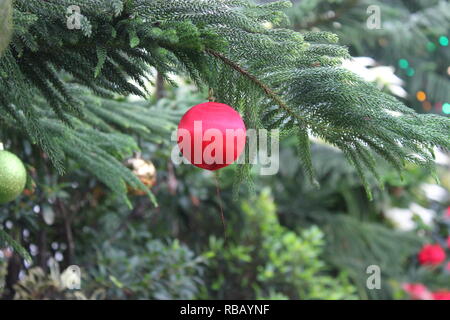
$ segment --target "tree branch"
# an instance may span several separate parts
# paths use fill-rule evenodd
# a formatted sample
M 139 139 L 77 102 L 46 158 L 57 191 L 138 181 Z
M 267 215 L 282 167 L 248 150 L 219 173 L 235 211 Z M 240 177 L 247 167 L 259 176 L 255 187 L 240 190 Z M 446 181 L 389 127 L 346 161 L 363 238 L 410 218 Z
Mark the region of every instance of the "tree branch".
M 305 120 L 291 109 L 286 103 L 286 102 L 281 99 L 278 94 L 274 92 L 271 88 L 264 83 L 255 76 L 222 54 L 216 51 L 209 49 L 205 49 L 206 53 L 220 60 L 224 63 L 238 72 L 250 80 L 263 90 L 266 95 L 271 99 L 278 105 L 288 113 L 300 121 L 300 122 L 305 123 Z

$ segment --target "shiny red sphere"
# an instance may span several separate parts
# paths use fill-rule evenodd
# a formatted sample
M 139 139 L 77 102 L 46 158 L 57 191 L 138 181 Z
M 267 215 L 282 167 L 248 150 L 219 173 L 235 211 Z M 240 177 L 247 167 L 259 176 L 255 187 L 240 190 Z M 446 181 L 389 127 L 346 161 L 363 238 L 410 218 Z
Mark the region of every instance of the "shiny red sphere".
M 186 159 L 192 164 L 200 168 L 211 170 L 217 170 L 227 166 L 236 161 L 245 148 L 246 134 L 246 127 L 239 113 L 231 107 L 225 104 L 214 102 L 206 102 L 193 107 L 186 112 L 180 121 L 178 127 L 178 144 L 181 152 Z

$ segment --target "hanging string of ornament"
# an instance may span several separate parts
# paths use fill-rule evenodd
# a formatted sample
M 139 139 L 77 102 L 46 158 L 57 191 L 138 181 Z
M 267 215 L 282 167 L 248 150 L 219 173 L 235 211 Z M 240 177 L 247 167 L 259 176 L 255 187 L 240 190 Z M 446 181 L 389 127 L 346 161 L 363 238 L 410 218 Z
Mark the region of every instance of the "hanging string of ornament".
M 187 111 L 180 120 L 178 127 L 178 145 L 183 157 L 187 159 L 191 164 L 202 169 L 213 171 L 215 175 L 217 194 L 225 236 L 226 238 L 226 229 L 221 196 L 218 170 L 228 166 L 236 161 L 245 149 L 246 135 L 246 127 L 239 113 L 229 105 L 221 103 L 215 101 L 213 90 L 210 88 L 208 94 L 208 102 L 202 103 L 194 106 Z

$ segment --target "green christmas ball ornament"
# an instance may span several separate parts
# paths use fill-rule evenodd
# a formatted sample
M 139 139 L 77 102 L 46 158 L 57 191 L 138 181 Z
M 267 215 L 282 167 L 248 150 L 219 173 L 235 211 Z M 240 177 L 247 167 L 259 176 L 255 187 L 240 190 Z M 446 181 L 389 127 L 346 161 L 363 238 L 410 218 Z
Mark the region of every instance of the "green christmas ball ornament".
M 17 198 L 23 191 L 25 187 L 27 179 L 27 173 L 23 163 L 17 156 L 10 152 L 0 150 L 0 204 L 4 204 L 13 200 Z

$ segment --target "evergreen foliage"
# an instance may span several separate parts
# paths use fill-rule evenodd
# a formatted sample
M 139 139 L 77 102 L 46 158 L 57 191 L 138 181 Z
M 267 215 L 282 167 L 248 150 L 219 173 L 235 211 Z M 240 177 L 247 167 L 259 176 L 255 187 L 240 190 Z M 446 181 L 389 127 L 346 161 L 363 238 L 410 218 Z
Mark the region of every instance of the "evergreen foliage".
M 126 201 L 127 186 L 146 190 L 156 204 L 153 195 L 120 161 L 138 149 L 137 143 L 123 132 L 139 135 L 150 141 L 158 141 L 161 136 L 169 134 L 175 115 L 166 110 L 149 109 L 144 106 L 123 102 L 117 103 L 112 99 L 131 94 L 148 97 L 145 80 L 151 80 L 155 69 L 169 81 L 168 72 L 189 74 L 197 85 L 211 87 L 216 98 L 235 107 L 243 113 L 247 126 L 257 128 L 281 128 L 284 134 L 297 134 L 300 157 L 310 180 L 315 183 L 308 136 L 313 134 L 342 149 L 361 177 L 369 194 L 366 170 L 377 176 L 375 152 L 401 171 L 405 161 L 411 161 L 429 167 L 433 164 L 433 146 L 449 147 L 450 120 L 432 115 L 418 115 L 394 99 L 339 66 L 341 59 L 349 57 L 347 50 L 337 44 L 337 36 L 326 32 L 306 32 L 302 34 L 283 28 L 287 22 L 282 10 L 291 4 L 285 1 L 259 5 L 247 0 L 159 0 L 69 1 L 15 0 L 13 13 L 14 33 L 10 44 L 0 59 L 0 131 L 3 138 L 25 136 L 44 151 L 61 174 L 64 169 L 64 163 L 71 159 L 90 172 Z M 74 4 L 81 8 L 81 30 L 68 30 L 67 25 L 67 8 Z M 1 1 L 2 43 L 9 37 L 8 26 L 11 1 Z M 249 168 L 244 166 L 238 170 L 238 182 L 249 179 Z
M 447 73 L 448 62 L 450 58 L 448 47 L 439 45 L 439 37 L 444 36 L 449 36 L 450 24 L 450 2 L 446 0 L 342 0 L 338 1 L 330 0 L 308 0 L 300 1 L 296 0 L 293 8 L 287 12 L 292 22 L 294 29 L 301 31 L 314 29 L 336 33 L 339 37 L 341 43 L 348 45 L 353 55 L 373 57 L 382 64 L 396 66 L 400 58 L 409 61 L 410 70 L 414 70 L 414 77 L 407 73 L 397 73 L 406 80 L 406 90 L 412 94 L 409 102 L 416 106 L 414 93 L 420 90 L 425 91 L 432 101 L 437 102 L 450 101 L 450 83 Z M 368 18 L 373 12 L 369 12 L 367 8 L 374 8 L 376 5 L 380 10 L 381 29 L 370 29 L 366 27 Z M 366 29 L 362 33 L 361 28 Z
M 318 299 L 332 300 L 339 299 L 356 299 L 355 288 L 350 282 L 346 272 L 341 272 L 332 276 L 328 275 L 327 265 L 322 260 L 323 252 L 325 245 L 325 235 L 316 225 L 297 233 L 281 225 L 276 214 L 276 207 L 268 189 L 263 189 L 259 195 L 246 200 L 242 201 L 242 215 L 233 222 L 240 226 L 232 226 L 233 233 L 226 244 L 222 239 L 210 237 L 208 251 L 203 255 L 208 259 L 209 273 L 206 278 L 212 279 L 211 283 L 207 283 L 208 296 L 212 295 L 220 299 L 247 299 L 252 296 L 258 299 L 299 299 L 303 300 Z
M 346 272 L 356 286 L 360 297 L 364 299 L 387 299 L 393 296 L 393 281 L 405 280 L 405 267 L 411 257 L 419 250 L 423 240 L 413 233 L 394 230 L 386 225 L 383 213 L 385 209 L 396 204 L 390 203 L 394 198 L 389 192 L 389 171 L 385 166 L 380 172 L 388 187 L 384 190 L 374 188 L 374 201 L 368 202 L 364 194 L 363 186 L 354 167 L 345 162 L 344 155 L 334 148 L 316 143 L 312 145 L 313 166 L 317 174 L 318 181 L 322 186 L 320 190 L 315 190 L 307 181 L 298 164 L 292 161 L 295 142 L 291 139 L 286 141 L 281 154 L 281 162 L 288 164 L 281 169 L 280 180 L 274 179 L 272 187 L 278 208 L 281 222 L 295 230 L 312 225 L 318 226 L 325 233 L 326 247 L 324 258 L 328 264 Z M 369 290 L 366 285 L 367 276 L 366 269 L 371 264 L 381 267 L 383 282 L 381 290 Z M 372 176 L 368 183 L 373 184 L 376 179 Z M 418 179 L 414 179 L 414 185 L 418 184 Z
M 186 72 L 198 85 L 212 88 L 217 99 L 232 105 L 242 112 L 249 127 L 279 128 L 288 133 L 298 134 L 303 163 L 314 180 L 306 136 L 313 134 L 342 149 L 365 182 L 368 171 L 376 175 L 376 153 L 401 171 L 406 160 L 432 167 L 434 146 L 449 148 L 450 119 L 431 115 L 418 115 L 394 99 L 339 66 L 341 59 L 349 56 L 347 50 L 337 44 L 337 36 L 327 32 L 299 33 L 283 28 L 287 21 L 281 10 L 290 5 L 286 0 L 262 5 L 246 0 L 133 0 L 75 0 L 15 0 L 14 5 L 14 34 L 11 44 L 0 60 L 0 124 L 25 133 L 48 154 L 57 168 L 62 169 L 63 158 L 74 158 L 96 172 L 101 168 L 101 177 L 114 192 L 125 193 L 125 182 L 138 184 L 115 158 L 134 148 L 133 142 L 117 133 L 113 136 L 100 130 L 101 119 L 106 115 L 110 119 L 116 117 L 105 112 L 95 113 L 95 108 L 80 97 L 80 85 L 100 97 L 110 98 L 117 94 L 147 96 L 144 80 L 150 78 L 153 68 L 168 78 L 168 72 Z M 68 30 L 66 13 L 69 6 L 74 4 L 81 8 L 81 30 Z M 123 105 L 125 118 L 132 119 L 132 110 Z M 267 27 L 269 21 L 275 28 Z
M 20 133 L 21 124 L 30 124 L 35 131 L 29 131 L 31 137 L 42 143 L 56 168 L 63 172 L 64 162 L 66 156 L 91 173 L 106 185 L 126 202 L 127 187 L 138 188 L 146 191 L 156 205 L 156 200 L 149 190 L 128 169 L 124 167 L 120 160 L 139 150 L 137 143 L 129 134 L 138 134 L 151 142 L 162 143 L 161 136 L 168 135 L 175 126 L 174 121 L 180 115 L 169 110 L 162 110 L 156 107 L 150 108 L 145 103 L 118 101 L 91 96 L 86 90 L 78 90 L 77 96 L 84 107 L 83 112 L 85 116 L 81 119 L 70 114 L 66 116 L 71 125 L 68 125 L 59 119 L 55 113 L 49 112 L 46 101 L 42 99 L 35 99 L 35 103 L 27 108 L 37 118 L 30 121 L 21 113 L 14 113 L 18 117 L 0 116 L 3 121 L 2 131 L 7 134 Z M 36 139 L 33 135 L 37 135 Z
M 0 54 L 2 53 L 4 49 L 8 46 L 12 30 L 11 20 L 12 16 L 12 8 L 11 1 L 9 0 L 2 0 L 0 3 Z

